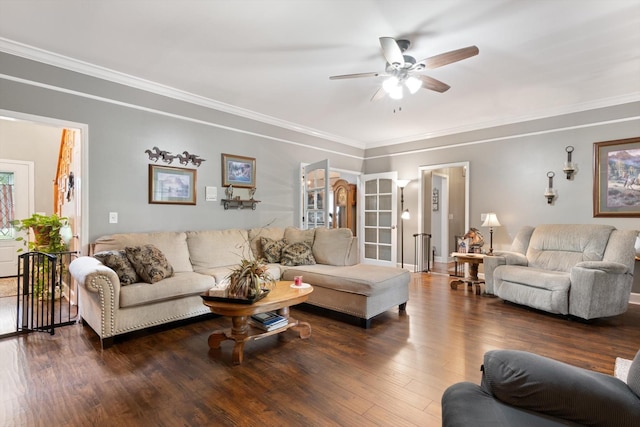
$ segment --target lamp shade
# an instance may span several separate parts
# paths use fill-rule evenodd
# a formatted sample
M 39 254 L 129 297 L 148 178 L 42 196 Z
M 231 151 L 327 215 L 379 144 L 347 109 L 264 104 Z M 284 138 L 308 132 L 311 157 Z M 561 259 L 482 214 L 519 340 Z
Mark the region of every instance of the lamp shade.
M 410 214 L 408 209 L 406 209 L 402 212 L 401 217 L 401 219 L 406 220 L 410 219 Z
M 409 180 L 396 180 L 396 183 L 398 187 L 402 188 L 406 187 L 406 185 L 411 181 Z
M 501 226 L 501 225 L 495 213 L 491 212 L 493 213 L 487 213 L 485 219 L 485 220 L 482 225 L 484 227 L 497 227 Z

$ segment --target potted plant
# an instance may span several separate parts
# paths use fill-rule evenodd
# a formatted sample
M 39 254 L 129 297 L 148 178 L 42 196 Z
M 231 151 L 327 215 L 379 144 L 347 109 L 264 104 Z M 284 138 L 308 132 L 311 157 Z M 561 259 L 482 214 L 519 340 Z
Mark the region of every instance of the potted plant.
M 11 221 L 11 223 L 17 231 L 29 230 L 33 231 L 34 240 L 26 239 L 23 237 L 17 237 L 15 241 L 22 241 L 29 251 L 35 251 L 50 254 L 54 254 L 66 251 L 67 246 L 61 233 L 62 229 L 68 226 L 68 218 L 59 216 L 55 214 L 49 215 L 44 215 L 36 213 L 30 217 L 25 219 Z M 56 298 L 60 296 L 60 283 L 57 283 L 62 274 L 64 267 L 62 263 L 58 263 L 56 269 L 56 284 L 45 286 L 45 281 L 49 276 L 49 263 L 42 261 L 42 258 L 37 258 L 43 262 L 37 262 L 36 268 L 37 272 L 33 292 L 40 298 L 46 298 L 50 296 L 51 288 L 55 288 L 55 294 Z M 22 252 L 24 248 L 20 248 L 17 252 Z
M 34 241 L 28 241 L 21 237 L 16 238 L 16 241 L 23 241 L 30 251 L 37 251 L 47 253 L 53 253 L 67 251 L 67 246 L 63 239 L 61 232 L 62 228 L 68 226 L 68 218 L 59 216 L 55 214 L 49 215 L 44 215 L 36 213 L 30 217 L 25 219 L 11 221 L 11 223 L 17 231 L 32 230 L 34 234 Z M 18 250 L 20 253 L 23 249 Z
M 254 299 L 261 295 L 264 290 L 272 287 L 275 282 L 275 280 L 268 271 L 268 267 L 259 260 L 252 260 L 243 258 L 238 266 L 234 267 L 228 277 L 230 282 L 228 290 L 228 297 L 242 299 Z

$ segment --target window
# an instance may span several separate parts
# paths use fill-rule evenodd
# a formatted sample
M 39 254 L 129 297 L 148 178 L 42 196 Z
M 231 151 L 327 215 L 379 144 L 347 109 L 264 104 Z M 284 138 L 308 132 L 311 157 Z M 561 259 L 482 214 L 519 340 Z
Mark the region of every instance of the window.
M 0 239 L 13 239 L 15 235 L 15 231 L 11 223 L 15 218 L 14 203 L 14 172 L 0 172 Z

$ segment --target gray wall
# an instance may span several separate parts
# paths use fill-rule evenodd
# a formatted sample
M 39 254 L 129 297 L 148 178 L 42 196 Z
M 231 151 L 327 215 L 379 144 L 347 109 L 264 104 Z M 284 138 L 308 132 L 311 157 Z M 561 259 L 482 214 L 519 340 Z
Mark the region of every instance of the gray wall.
M 640 136 L 640 102 L 600 109 L 450 136 L 366 150 L 365 173 L 376 173 L 395 169 L 401 178 L 414 180 L 405 189 L 405 207 L 418 213 L 419 167 L 424 166 L 470 161 L 470 227 L 477 227 L 488 238 L 489 230 L 481 227 L 481 213 L 495 212 L 503 227 L 494 228 L 494 249 L 508 249 L 514 236 L 522 226 L 549 223 L 593 223 L 610 224 L 622 229 L 640 229 L 640 218 L 593 218 L 592 182 L 593 143 Z M 567 156 L 564 148 L 568 145 L 574 146 L 573 160 L 578 166 L 578 172 L 572 180 L 567 180 L 561 171 Z M 554 186 L 559 196 L 551 206 L 543 196 L 547 183 L 546 171 L 555 171 Z M 405 237 L 418 231 L 419 217 L 413 214 L 405 227 Z M 405 263 L 413 263 L 413 245 L 405 245 L 404 257 Z M 445 143 L 459 144 L 450 148 L 441 149 Z
M 50 66 L 0 52 L 1 73 L 15 78 L 0 78 L 0 109 L 88 124 L 89 175 L 82 178 L 89 189 L 89 240 L 113 232 L 196 229 L 261 226 L 273 222 L 278 225 L 294 225 L 299 214 L 298 171 L 300 163 L 329 158 L 333 168 L 370 173 L 397 171 L 400 178 L 414 179 L 405 190 L 405 206 L 413 213 L 404 226 L 405 238 L 418 231 L 418 174 L 419 167 L 423 166 L 470 161 L 470 226 L 480 228 L 480 213 L 495 211 L 503 226 L 494 230 L 495 249 L 507 248 L 520 226 L 547 223 L 608 223 L 620 228 L 640 228 L 638 218 L 593 218 L 592 213 L 592 154 L 594 142 L 640 136 L 640 103 L 604 108 L 363 151 L 355 148 L 211 109 Z M 197 170 L 198 206 L 148 205 L 148 159 L 143 150 L 154 146 L 173 152 L 190 151 L 208 160 Z M 217 186 L 222 197 L 220 162 L 221 152 L 257 158 L 257 198 L 263 201 L 256 210 L 224 211 L 219 202 L 204 202 L 204 186 Z M 564 149 L 568 144 L 576 147 L 573 158 L 580 170 L 571 182 L 564 179 L 561 172 L 566 156 Z M 556 172 L 555 187 L 560 195 L 553 205 L 548 205 L 543 195 L 549 169 Z M 407 264 L 414 262 L 413 246 L 408 239 L 405 243 L 404 259 Z M 119 211 L 119 224 L 108 224 L 109 211 Z M 443 144 L 459 144 L 444 149 Z
M 283 226 L 297 224 L 299 200 L 298 190 L 300 163 L 308 163 L 328 158 L 334 168 L 359 172 L 362 168 L 362 150 L 161 96 L 134 89 L 1 53 L 2 72 L 31 82 L 0 79 L 0 109 L 84 124 L 88 124 L 88 176 L 84 176 L 82 184 L 89 187 L 89 234 L 85 241 L 90 241 L 102 235 L 119 232 L 197 229 L 247 228 L 271 224 Z M 175 153 L 186 151 L 197 154 L 207 160 L 197 169 L 197 206 L 148 204 L 148 156 L 143 152 L 154 146 Z M 255 212 L 249 209 L 225 211 L 219 202 L 204 202 L 204 186 L 218 186 L 218 201 L 223 195 L 221 184 L 221 153 L 255 157 L 257 161 L 257 199 L 262 201 Z M 119 224 L 108 224 L 108 212 L 119 212 Z

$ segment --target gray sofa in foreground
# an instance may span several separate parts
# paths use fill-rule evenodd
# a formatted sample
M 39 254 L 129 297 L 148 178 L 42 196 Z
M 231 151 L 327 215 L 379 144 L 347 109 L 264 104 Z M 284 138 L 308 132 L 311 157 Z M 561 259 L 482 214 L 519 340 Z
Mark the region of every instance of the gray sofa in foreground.
M 636 230 L 617 230 L 614 226 L 595 224 L 553 224 L 534 227 L 523 227 L 516 236 L 509 251 L 498 251 L 484 258 L 484 269 L 487 294 L 493 294 L 505 300 L 552 313 L 589 319 L 613 316 L 623 313 L 627 310 L 633 280 Z
M 224 284 L 231 269 L 243 258 L 273 258 L 272 248 L 285 243 L 289 245 L 300 243 L 310 246 L 315 265 L 285 265 L 275 258 L 268 265 L 270 273 L 277 280 L 293 280 L 293 276 L 302 275 L 303 281 L 315 287 L 306 303 L 349 315 L 359 319 L 362 327 L 369 327 L 372 318 L 396 306 L 403 312 L 408 301 L 410 273 L 405 269 L 358 264 L 357 241 L 349 229 L 325 229 L 300 230 L 293 227 L 281 228 L 267 228 L 116 234 L 99 238 L 92 244 L 92 256 L 80 256 L 69 265 L 70 272 L 78 284 L 80 316 L 100 337 L 103 347 L 111 345 L 115 336 L 171 322 L 196 317 L 211 312 L 202 302 L 201 294 Z M 123 249 L 151 244 L 160 251 L 171 267 L 171 274 L 154 283 L 147 283 L 124 273 L 116 261 L 111 269 L 96 257 L 121 260 Z M 271 250 L 264 252 L 263 243 Z
M 446 389 L 442 398 L 442 427 L 559 426 L 585 426 L 636 427 L 640 425 L 640 350 L 630 366 L 626 382 L 612 376 L 591 371 L 527 352 L 511 350 L 495 350 L 485 353 L 481 385 L 465 382 L 455 384 Z

